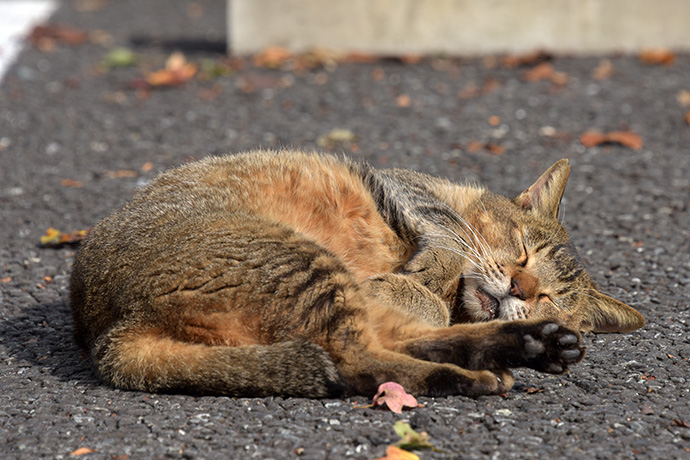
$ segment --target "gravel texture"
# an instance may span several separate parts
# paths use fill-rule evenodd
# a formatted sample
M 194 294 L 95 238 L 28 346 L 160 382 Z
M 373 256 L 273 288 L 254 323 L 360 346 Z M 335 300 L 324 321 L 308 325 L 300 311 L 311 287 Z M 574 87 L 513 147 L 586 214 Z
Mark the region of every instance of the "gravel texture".
M 565 84 L 526 81 L 524 73 L 534 66 L 506 68 L 495 60 L 426 58 L 415 64 L 392 60 L 334 65 L 309 69 L 264 69 L 247 63 L 228 76 L 147 93 L 132 87 L 147 69 L 159 69 L 172 51 L 180 48 L 191 61 L 223 58 L 225 1 L 85 0 L 64 2 L 52 21 L 95 32 L 97 40 L 73 46 L 58 43 L 52 52 L 28 47 L 0 85 L 0 280 L 0 448 L 3 458 L 65 458 L 83 446 L 93 451 L 84 458 L 123 459 L 154 458 L 371 459 L 383 456 L 386 446 L 397 441 L 392 424 L 401 419 L 428 433 L 437 451 L 416 452 L 424 459 L 568 458 L 573 459 L 690 459 L 690 377 L 690 249 L 690 129 L 677 93 L 690 89 L 690 56 L 677 56 L 672 66 L 647 66 L 630 56 L 610 56 L 615 73 L 600 81 L 591 76 L 601 59 L 556 57 L 550 63 L 569 78 Z M 209 154 L 240 151 L 258 146 L 316 148 L 318 139 L 336 128 L 350 130 L 358 139 L 332 148 L 382 166 L 411 168 L 460 180 L 477 180 L 504 194 L 516 195 L 557 159 L 570 157 L 573 169 L 564 204 L 564 219 L 590 271 L 603 290 L 638 308 L 649 319 L 646 328 L 629 334 L 584 335 L 589 356 L 566 376 L 550 376 L 528 371 L 517 371 L 517 386 L 506 396 L 421 398 L 424 407 L 398 414 L 362 407 L 370 402 L 362 396 L 345 400 L 243 399 L 123 392 L 100 384 L 74 342 L 66 294 L 73 249 L 38 249 L 39 238 L 51 225 L 65 231 L 85 228 L 123 202 L 158 171 Z M 614 144 L 585 149 L 579 136 L 589 129 L 634 131 L 645 143 L 639 151 Z M 138 67 L 99 71 L 98 66 L 110 47 L 127 45 L 141 57 Z

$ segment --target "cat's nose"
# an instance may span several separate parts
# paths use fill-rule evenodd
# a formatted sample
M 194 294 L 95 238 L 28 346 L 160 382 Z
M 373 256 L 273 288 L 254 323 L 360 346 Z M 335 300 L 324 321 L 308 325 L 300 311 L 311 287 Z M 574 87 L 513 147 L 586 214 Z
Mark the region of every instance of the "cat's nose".
M 516 279 L 512 279 L 511 282 L 511 287 L 509 293 L 513 296 L 518 298 L 524 301 L 526 298 L 524 291 L 521 288 L 520 284 Z

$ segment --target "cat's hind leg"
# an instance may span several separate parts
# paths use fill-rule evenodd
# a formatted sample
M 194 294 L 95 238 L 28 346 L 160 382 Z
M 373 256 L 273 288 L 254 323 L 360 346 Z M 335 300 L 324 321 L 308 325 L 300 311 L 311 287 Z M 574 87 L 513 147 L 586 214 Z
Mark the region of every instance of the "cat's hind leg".
M 156 327 L 118 327 L 99 339 L 94 346 L 93 359 L 103 379 L 117 387 L 125 389 L 158 392 L 182 391 L 195 394 L 218 394 L 234 396 L 267 396 L 274 395 L 308 397 L 332 397 L 342 394 L 345 388 L 341 377 L 335 365 L 323 348 L 306 340 L 297 338 L 289 341 L 267 345 L 228 346 L 186 342 L 166 336 Z

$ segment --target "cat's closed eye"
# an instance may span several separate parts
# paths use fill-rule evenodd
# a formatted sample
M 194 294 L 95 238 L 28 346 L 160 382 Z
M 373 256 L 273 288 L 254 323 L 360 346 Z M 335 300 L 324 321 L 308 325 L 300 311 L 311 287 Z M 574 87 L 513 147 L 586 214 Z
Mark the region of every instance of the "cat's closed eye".
M 519 257 L 516 261 L 516 265 L 523 268 L 527 266 L 529 259 L 529 257 L 527 247 L 523 238 L 520 239 L 521 251 L 522 251 L 520 256 Z

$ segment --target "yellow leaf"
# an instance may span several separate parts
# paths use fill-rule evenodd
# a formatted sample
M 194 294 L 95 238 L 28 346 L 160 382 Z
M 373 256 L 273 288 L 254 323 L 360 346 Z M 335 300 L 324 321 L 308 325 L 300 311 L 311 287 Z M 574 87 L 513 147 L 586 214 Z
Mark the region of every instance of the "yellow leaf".
M 386 451 L 386 455 L 375 460 L 421 460 L 416 454 L 406 451 L 395 446 L 388 446 Z

